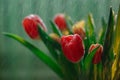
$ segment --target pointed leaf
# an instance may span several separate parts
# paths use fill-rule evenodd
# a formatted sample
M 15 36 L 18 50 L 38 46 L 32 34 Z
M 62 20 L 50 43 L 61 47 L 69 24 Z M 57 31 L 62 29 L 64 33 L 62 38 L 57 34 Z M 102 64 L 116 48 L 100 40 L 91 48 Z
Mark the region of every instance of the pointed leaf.
M 110 61 L 110 54 L 111 56 L 110 52 L 112 51 L 113 40 L 114 36 L 114 16 L 112 8 L 110 8 L 110 12 L 109 19 L 108 23 L 107 28 L 105 39 L 103 48 L 102 61 L 103 65 L 106 63 L 108 65 L 107 63 L 111 62 Z
M 53 39 L 44 31 L 42 29 L 39 24 L 38 26 L 38 30 L 40 35 L 42 39 L 45 43 L 48 42 L 50 44 L 55 48 L 59 50 L 60 50 L 61 46 L 58 42 Z
M 120 73 L 120 64 L 119 66 L 120 62 L 120 4 L 119 6 L 119 10 L 117 16 L 117 23 L 115 29 L 115 34 L 114 41 L 114 45 L 113 49 L 114 51 L 114 55 L 116 55 L 115 59 L 112 66 L 112 79 L 114 80 L 118 80 L 120 78 L 119 74 L 120 75 L 119 71 Z
M 87 27 L 85 27 L 86 37 L 84 40 L 85 49 L 84 60 L 88 54 L 88 51 L 91 44 L 90 42 L 89 33 L 87 29 Z
M 91 13 L 90 15 L 89 13 L 88 18 L 88 29 L 87 29 L 89 33 L 90 42 L 92 43 L 96 43 L 96 39 L 95 28 L 96 28 L 95 25 L 94 20 Z
M 50 67 L 53 71 L 57 73 L 57 75 L 61 77 L 62 79 L 63 75 L 61 68 L 58 66 L 59 65 L 55 63 L 52 59 L 39 49 L 34 46 L 28 42 L 26 41 L 22 38 L 14 34 L 8 33 L 4 33 L 4 35 L 14 39 L 16 40 L 26 47 L 31 51 L 42 61 Z
M 115 28 L 115 32 L 114 45 L 114 53 L 115 53 L 119 50 L 117 50 L 119 45 L 118 45 L 120 42 L 120 7 L 119 5 L 119 10 L 117 16 L 117 23 Z
M 85 51 L 84 60 L 85 58 L 88 54 L 88 50 L 91 44 L 96 43 L 95 33 L 94 30 L 95 26 L 94 21 L 91 13 L 90 15 L 89 13 L 88 18 L 88 23 L 86 27 L 85 25 L 86 38 L 84 40 L 85 47 Z
M 52 27 L 53 32 L 60 36 L 61 38 L 62 34 L 61 32 L 58 28 L 57 25 L 54 24 L 53 21 L 50 21 L 50 23 Z
M 99 43 L 102 44 L 103 44 L 105 36 L 105 35 L 107 24 L 104 19 L 103 17 L 102 20 L 102 32 L 99 39 Z
M 117 50 L 118 50 L 116 54 L 119 54 L 117 55 L 116 56 L 116 57 L 113 63 L 112 68 L 112 80 L 118 80 L 120 78 L 119 74 L 120 75 L 119 71 L 120 73 L 120 64 L 119 66 L 120 62 L 120 43 L 119 46 Z
M 50 52 L 54 59 L 58 61 L 59 59 L 59 53 L 58 55 L 57 50 L 59 50 L 60 52 L 61 48 L 61 47 L 59 43 L 54 40 L 45 32 L 44 32 L 40 26 L 39 24 L 38 26 L 38 30 L 41 38 L 44 43 Z
M 73 25 L 73 22 L 70 17 L 71 16 L 65 15 L 65 19 L 67 24 L 68 29 L 71 35 L 72 33 L 72 29 L 71 29 Z

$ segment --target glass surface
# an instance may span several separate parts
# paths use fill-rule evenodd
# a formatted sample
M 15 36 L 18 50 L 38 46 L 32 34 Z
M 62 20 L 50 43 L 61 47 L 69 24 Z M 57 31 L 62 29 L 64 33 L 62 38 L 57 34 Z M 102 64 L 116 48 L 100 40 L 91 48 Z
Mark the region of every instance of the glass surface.
M 53 16 L 58 13 L 65 13 L 69 15 L 73 20 L 75 22 L 82 19 L 86 20 L 89 13 L 92 13 L 95 20 L 95 24 L 97 24 L 97 29 L 99 29 L 101 25 L 100 24 L 101 18 L 104 17 L 106 21 L 107 19 L 108 21 L 109 7 L 112 6 L 116 13 L 117 10 L 120 3 L 120 0 L 0 0 L 0 80 L 60 80 L 58 76 L 49 68 L 43 63 L 31 52 L 26 48 L 20 44 L 16 41 L 12 39 L 6 37 L 2 35 L 2 32 L 9 32 L 14 33 L 24 38 L 33 44 L 40 48 L 44 51 L 49 54 L 49 52 L 41 41 L 35 41 L 30 39 L 26 34 L 22 27 L 22 19 L 26 16 L 30 14 L 38 14 L 43 20 L 47 26 L 49 33 L 51 32 L 51 28 L 49 22 L 49 20 L 53 19 Z

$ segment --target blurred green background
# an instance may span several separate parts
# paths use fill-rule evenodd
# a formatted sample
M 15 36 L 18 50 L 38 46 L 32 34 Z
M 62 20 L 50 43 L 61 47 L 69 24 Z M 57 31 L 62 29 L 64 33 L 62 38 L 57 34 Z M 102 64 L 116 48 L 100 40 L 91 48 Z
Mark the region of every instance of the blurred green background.
M 16 41 L 12 39 L 6 37 L 2 35 L 2 32 L 10 32 L 19 35 L 27 40 L 36 46 L 40 48 L 44 51 L 49 54 L 48 50 L 46 48 L 42 42 L 38 41 L 31 40 L 26 34 L 23 29 L 21 23 L 22 19 L 26 16 L 30 14 L 38 14 L 43 20 L 47 26 L 48 28 L 49 33 L 51 32 L 51 28 L 49 22 L 49 20 L 53 19 L 53 16 L 58 13 L 65 13 L 69 15 L 73 20 L 75 22 L 82 19 L 86 20 L 87 18 L 88 13 L 92 13 L 94 18 L 95 18 L 95 22 L 97 27 L 97 31 L 100 28 L 101 24 L 101 17 L 104 17 L 106 21 L 107 21 L 109 14 L 109 7 L 112 6 L 115 11 L 116 14 L 119 6 L 120 0 L 0 0 L 0 80 L 60 80 L 58 76 L 43 63 L 33 54 L 27 49 Z

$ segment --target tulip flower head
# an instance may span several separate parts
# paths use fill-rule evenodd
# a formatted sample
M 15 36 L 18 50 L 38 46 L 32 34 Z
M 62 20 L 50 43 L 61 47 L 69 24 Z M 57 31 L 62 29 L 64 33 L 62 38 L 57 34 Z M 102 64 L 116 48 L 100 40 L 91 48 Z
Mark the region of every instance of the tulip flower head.
M 56 41 L 56 42 L 60 43 L 60 38 L 56 33 L 52 33 L 51 32 L 50 37 Z
M 72 35 L 62 36 L 61 41 L 62 49 L 65 56 L 68 60 L 74 63 L 79 62 L 84 54 L 84 46 L 82 40 L 82 38 L 77 34 Z
M 55 23 L 62 32 L 64 30 L 67 29 L 67 25 L 65 19 L 65 15 L 61 13 L 60 13 L 56 15 L 53 20 L 54 20 Z
M 94 65 L 95 64 L 96 64 L 100 62 L 101 61 L 101 57 L 103 50 L 103 46 L 99 44 L 92 44 L 89 49 L 89 53 L 90 52 L 99 46 L 100 46 L 96 52 L 94 56 L 92 61 Z
M 85 37 L 85 30 L 84 29 L 85 23 L 82 19 L 82 21 L 78 22 L 77 23 L 73 25 L 72 30 L 74 34 L 79 34 L 82 38 L 83 40 Z
M 24 29 L 28 35 L 29 36 L 33 39 L 39 39 L 40 37 L 38 30 L 38 25 L 40 25 L 44 31 L 47 31 L 47 29 L 41 18 L 37 15 L 34 15 L 32 14 L 28 16 L 23 19 L 22 24 L 24 28 Z

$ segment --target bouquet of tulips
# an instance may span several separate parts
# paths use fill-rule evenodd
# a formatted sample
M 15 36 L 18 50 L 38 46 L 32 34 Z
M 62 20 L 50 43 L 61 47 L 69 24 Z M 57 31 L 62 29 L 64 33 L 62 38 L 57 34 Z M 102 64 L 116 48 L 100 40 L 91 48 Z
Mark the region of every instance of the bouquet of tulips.
M 111 7 L 108 21 L 107 24 L 103 17 L 101 21 L 102 22 L 102 26 L 100 30 L 96 32 L 95 30 L 96 26 L 94 23 L 94 20 L 91 14 L 88 15 L 88 19 L 87 21 L 81 20 L 77 22 L 73 22 L 71 18 L 67 15 L 62 13 L 57 14 L 50 22 L 50 26 L 53 31 L 52 33 L 47 33 L 47 28 L 42 19 L 38 15 L 34 15 L 34 14 L 29 15 L 23 19 L 22 24 L 24 29 L 30 38 L 34 40 L 38 40 L 43 41 L 43 42 L 49 51 L 52 57 L 49 56 L 43 51 L 22 38 L 14 34 L 8 33 L 4 33 L 4 35 L 5 35 L 12 38 L 16 40 L 33 52 L 35 55 L 49 67 L 63 80 L 120 80 L 120 6 L 119 9 L 118 14 L 114 14 L 114 12 Z

